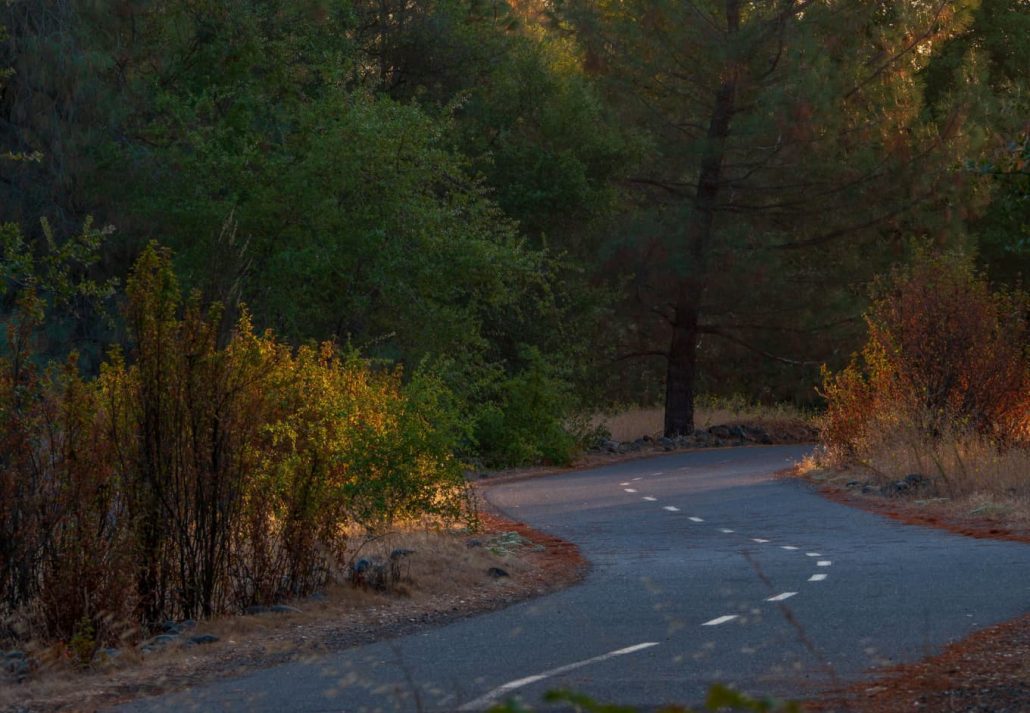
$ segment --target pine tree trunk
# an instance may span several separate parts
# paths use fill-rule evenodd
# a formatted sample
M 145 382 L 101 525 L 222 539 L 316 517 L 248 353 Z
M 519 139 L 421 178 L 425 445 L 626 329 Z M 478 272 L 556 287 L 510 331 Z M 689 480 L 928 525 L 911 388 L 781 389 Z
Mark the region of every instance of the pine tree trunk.
M 715 97 L 707 133 L 708 143 L 700 167 L 694 204 L 686 231 L 686 247 L 691 258 L 690 274 L 683 278 L 676 304 L 676 311 L 668 357 L 666 384 L 665 435 L 671 437 L 692 434 L 694 426 L 694 404 L 701 308 L 705 290 L 706 260 L 712 236 L 726 142 L 735 108 L 738 68 L 729 64 Z M 726 0 L 726 17 L 729 42 L 740 27 L 740 0 Z

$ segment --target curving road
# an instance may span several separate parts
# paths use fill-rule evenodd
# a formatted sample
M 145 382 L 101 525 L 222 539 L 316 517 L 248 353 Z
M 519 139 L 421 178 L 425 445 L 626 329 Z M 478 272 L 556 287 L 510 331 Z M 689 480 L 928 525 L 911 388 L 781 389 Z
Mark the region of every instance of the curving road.
M 665 703 L 699 703 L 709 683 L 723 681 L 752 692 L 799 697 L 830 685 L 862 677 L 874 665 L 920 659 L 972 631 L 1030 611 L 1030 545 L 969 539 L 939 531 L 907 526 L 824 500 L 803 483 L 773 479 L 769 474 L 793 462 L 807 451 L 797 446 L 696 451 L 491 487 L 487 498 L 506 514 L 577 543 L 594 566 L 586 581 L 562 592 L 411 636 L 352 649 L 313 661 L 292 663 L 196 689 L 121 707 L 125 711 L 476 711 L 512 695 L 534 704 L 548 688 L 572 688 L 605 700 L 650 709 Z

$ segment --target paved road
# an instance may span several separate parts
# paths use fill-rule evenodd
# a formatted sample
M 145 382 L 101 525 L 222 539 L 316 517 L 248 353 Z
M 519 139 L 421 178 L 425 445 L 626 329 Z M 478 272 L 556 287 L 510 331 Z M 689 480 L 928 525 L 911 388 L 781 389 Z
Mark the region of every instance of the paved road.
M 775 480 L 768 475 L 804 454 L 802 447 L 770 447 L 700 451 L 625 463 L 584 472 L 495 486 L 487 493 L 490 501 L 512 516 L 577 543 L 594 566 L 585 582 L 556 594 L 412 636 L 353 649 L 305 663 L 292 663 L 172 696 L 140 702 L 122 710 L 343 711 L 481 710 L 510 695 L 535 704 L 545 690 L 565 686 L 611 701 L 649 709 L 668 702 L 698 703 L 710 682 L 725 681 L 752 692 L 799 696 L 833 682 L 854 680 L 874 665 L 919 659 L 974 630 L 1030 611 L 1030 546 L 977 540 L 900 524 L 824 500 L 800 482 Z

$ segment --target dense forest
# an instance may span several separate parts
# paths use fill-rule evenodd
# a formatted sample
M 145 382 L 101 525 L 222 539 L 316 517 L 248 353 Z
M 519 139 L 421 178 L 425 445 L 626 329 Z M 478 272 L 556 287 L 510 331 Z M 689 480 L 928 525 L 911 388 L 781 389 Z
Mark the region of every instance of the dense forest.
M 938 255 L 958 256 L 969 279 L 1015 294 L 1030 271 L 1028 212 L 1030 6 L 1022 0 L 899 1 L 737 0 L 6 0 L 0 7 L 0 294 L 4 499 L 43 504 L 4 510 L 0 581 L 8 606 L 89 584 L 94 599 L 41 618 L 61 637 L 132 586 L 138 598 L 120 603 L 144 620 L 205 614 L 307 591 L 325 574 L 340 518 L 370 527 L 413 512 L 454 516 L 461 511 L 461 463 L 496 465 L 567 461 L 590 436 L 585 414 L 629 404 L 665 404 L 665 435 L 691 434 L 699 394 L 822 408 L 820 367 L 842 370 L 864 343 L 878 277 Z M 92 559 L 69 571 L 69 552 L 132 560 L 115 578 Z M 87 527 L 116 513 L 125 527 Z

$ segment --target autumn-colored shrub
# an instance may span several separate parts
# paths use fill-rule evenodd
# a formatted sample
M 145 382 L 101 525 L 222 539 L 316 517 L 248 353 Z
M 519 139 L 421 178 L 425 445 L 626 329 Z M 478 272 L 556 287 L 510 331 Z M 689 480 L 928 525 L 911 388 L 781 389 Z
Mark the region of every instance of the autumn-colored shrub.
M 870 452 L 889 435 L 901 431 L 918 433 L 921 439 L 933 440 L 967 434 L 988 439 L 1002 447 L 1030 445 L 1030 338 L 1027 297 L 1023 293 L 994 291 L 964 256 L 923 256 L 907 269 L 899 270 L 881 285 L 866 318 L 869 334 L 867 345 L 849 367 L 837 374 L 824 373 L 824 388 L 828 406 L 822 435 L 832 455 L 839 460 L 850 460 Z
M 221 310 L 181 296 L 168 252 L 153 246 L 142 254 L 127 284 L 126 322 L 130 336 L 128 351 L 113 350 L 95 380 L 82 380 L 73 360 L 61 368 L 40 369 L 29 357 L 32 330 L 43 318 L 43 308 L 29 291 L 22 320 L 9 323 L 7 358 L 0 361 L 0 601 L 0 638 L 34 637 L 66 641 L 76 660 L 86 661 L 95 647 L 171 618 L 203 617 L 310 593 L 342 569 L 347 533 L 358 528 L 381 533 L 398 519 L 471 517 L 463 471 L 454 455 L 465 430 L 450 392 L 427 370 L 418 370 L 406 381 L 399 369 L 378 369 L 355 353 L 342 353 L 331 344 L 293 350 L 270 333 L 256 334 L 246 311 L 227 337 L 220 337 Z

